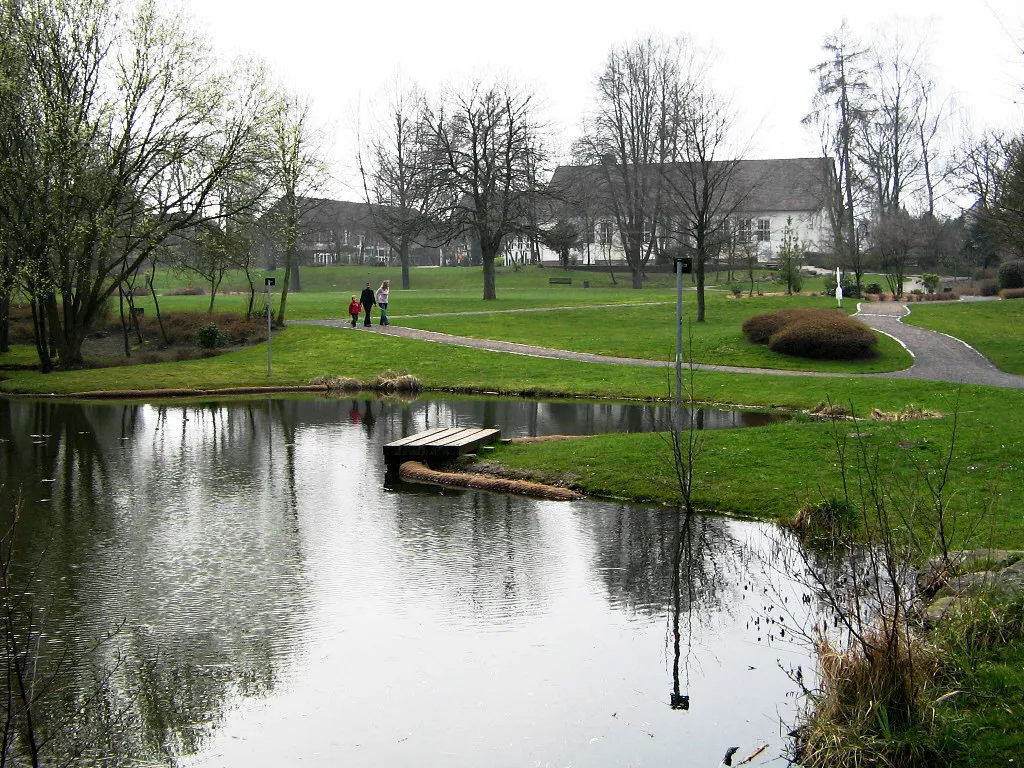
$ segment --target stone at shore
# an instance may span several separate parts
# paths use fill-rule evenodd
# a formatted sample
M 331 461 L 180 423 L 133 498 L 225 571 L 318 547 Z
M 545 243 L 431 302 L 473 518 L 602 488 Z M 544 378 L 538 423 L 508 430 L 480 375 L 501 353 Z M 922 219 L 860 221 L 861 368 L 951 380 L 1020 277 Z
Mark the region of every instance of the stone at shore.
M 982 596 L 1008 602 L 1024 598 L 1024 553 L 1018 551 L 987 549 L 950 553 L 949 561 L 939 558 L 933 559 L 922 568 L 917 577 L 918 586 L 927 594 L 933 594 L 922 614 L 923 621 L 930 626 L 937 623 L 948 613 L 965 602 Z M 980 566 L 985 566 L 985 570 L 969 571 Z

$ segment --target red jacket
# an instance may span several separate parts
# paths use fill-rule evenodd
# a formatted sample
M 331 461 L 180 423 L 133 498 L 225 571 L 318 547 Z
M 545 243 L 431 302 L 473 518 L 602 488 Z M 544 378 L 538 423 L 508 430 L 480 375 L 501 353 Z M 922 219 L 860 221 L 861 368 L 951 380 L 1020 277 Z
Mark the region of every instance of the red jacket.
M 358 315 L 360 312 L 360 308 L 361 306 L 359 300 L 353 300 L 350 304 L 348 308 L 348 313 L 351 315 Z

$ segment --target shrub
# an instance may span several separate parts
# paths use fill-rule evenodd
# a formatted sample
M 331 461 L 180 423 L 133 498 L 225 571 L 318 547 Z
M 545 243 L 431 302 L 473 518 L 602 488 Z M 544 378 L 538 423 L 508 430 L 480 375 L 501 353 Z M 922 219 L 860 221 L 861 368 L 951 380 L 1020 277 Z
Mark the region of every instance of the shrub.
M 1006 289 L 1024 288 L 1024 261 L 1020 260 L 1003 262 L 998 269 L 997 276 L 999 288 Z
M 226 341 L 219 327 L 216 323 L 207 323 L 199 328 L 196 334 L 196 341 L 199 346 L 205 349 L 214 349 L 224 345 Z
M 1004 299 L 1009 299 L 1024 298 L 1024 288 L 1008 288 L 1000 291 L 1000 296 Z
M 930 294 L 935 293 L 939 285 L 940 281 L 939 275 L 928 273 L 922 275 L 921 280 L 926 290 Z
M 818 310 L 799 308 L 789 308 L 750 317 L 742 324 L 742 331 L 752 343 L 767 344 L 771 336 L 784 326 L 807 314 L 822 311 L 831 313 L 831 310 Z
M 871 357 L 875 352 L 877 340 L 874 334 L 866 325 L 836 310 L 799 308 L 781 310 L 748 318 L 743 325 L 743 332 L 752 343 L 767 343 L 769 349 L 775 352 L 817 359 L 853 360 Z
M 192 286 L 190 287 L 178 288 L 165 291 L 163 295 L 168 296 L 202 295 L 206 294 L 205 290 L 199 287 Z
M 739 297 L 743 292 L 742 286 L 736 284 L 730 285 L 730 290 L 735 297 Z
M 822 316 L 786 325 L 770 337 L 768 347 L 775 352 L 816 359 L 854 360 L 868 358 L 875 354 L 877 339 L 872 330 L 859 321 L 834 311 L 832 317 Z
M 977 288 L 978 288 L 978 295 L 986 297 L 996 296 L 999 292 L 999 284 L 997 280 L 989 278 L 979 281 Z
M 882 293 L 882 288 L 880 284 L 876 282 L 873 282 L 866 285 L 864 289 L 864 293 L 877 295 Z

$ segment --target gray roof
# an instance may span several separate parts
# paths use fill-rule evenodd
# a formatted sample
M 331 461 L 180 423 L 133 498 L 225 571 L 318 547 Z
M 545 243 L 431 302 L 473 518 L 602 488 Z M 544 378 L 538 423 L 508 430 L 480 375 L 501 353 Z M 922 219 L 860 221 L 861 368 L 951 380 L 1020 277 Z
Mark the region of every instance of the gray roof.
M 736 160 L 734 172 L 728 181 L 730 194 L 740 196 L 736 209 L 736 213 L 781 212 L 811 212 L 821 210 L 825 204 L 827 189 L 834 172 L 831 157 L 749 160 Z M 592 197 L 605 184 L 604 171 L 599 165 L 582 166 L 558 166 L 549 183 L 552 189 L 574 197 L 577 192 Z M 682 177 L 689 166 L 677 163 L 666 166 L 666 174 Z M 715 162 L 712 166 L 724 169 L 726 162 Z

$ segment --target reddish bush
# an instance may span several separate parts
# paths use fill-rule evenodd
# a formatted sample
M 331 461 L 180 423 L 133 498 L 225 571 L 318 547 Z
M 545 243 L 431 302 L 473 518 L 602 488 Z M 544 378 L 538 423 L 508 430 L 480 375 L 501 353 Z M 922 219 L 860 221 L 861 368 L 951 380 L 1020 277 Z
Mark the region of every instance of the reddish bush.
M 832 310 L 826 310 L 802 308 L 789 308 L 750 317 L 742 324 L 742 331 L 751 343 L 762 344 L 767 344 L 771 336 L 783 327 L 806 316 L 812 316 L 816 313 L 824 312 L 832 314 Z
M 817 359 L 851 360 L 868 358 L 875 354 L 877 341 L 875 334 L 867 326 L 837 310 L 819 309 L 788 309 L 749 318 L 744 324 L 743 331 L 753 343 L 766 343 L 757 339 L 766 337 L 768 348 L 779 353 Z
M 1024 298 L 1024 288 L 1009 288 L 1001 290 L 999 295 L 1004 299 L 1009 299 Z
M 187 287 L 171 289 L 163 292 L 163 295 L 168 296 L 202 295 L 206 295 L 208 293 L 202 288 L 194 286 Z

